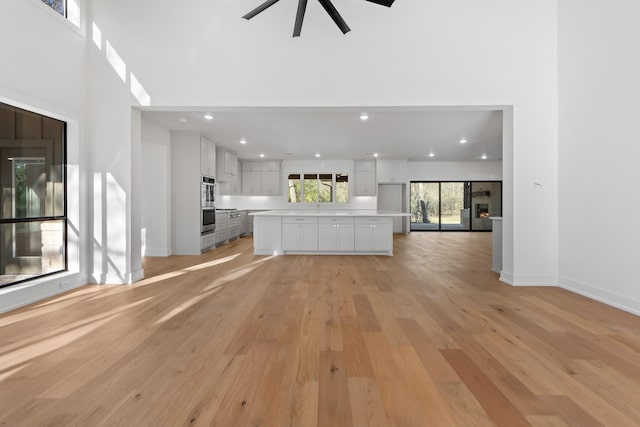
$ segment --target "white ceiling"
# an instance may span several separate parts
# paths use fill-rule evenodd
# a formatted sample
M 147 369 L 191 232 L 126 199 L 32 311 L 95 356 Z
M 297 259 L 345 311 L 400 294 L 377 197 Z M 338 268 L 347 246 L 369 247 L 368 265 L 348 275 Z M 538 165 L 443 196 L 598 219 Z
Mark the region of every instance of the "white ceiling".
M 190 109 L 155 111 L 143 111 L 143 117 L 170 130 L 184 130 L 201 131 L 208 135 L 219 145 L 232 149 L 243 159 L 259 159 L 262 152 L 266 159 L 314 159 L 317 152 L 324 159 L 363 159 L 372 157 L 372 153 L 378 153 L 380 159 L 400 159 L 438 161 L 478 161 L 485 153 L 488 160 L 502 160 L 502 110 L 498 108 L 435 108 L 399 107 L 284 108 L 274 107 L 270 108 L 230 108 Z M 365 111 L 369 116 L 368 121 L 361 121 L 360 116 Z M 215 118 L 209 121 L 204 118 L 204 113 L 211 113 Z M 462 144 L 458 141 L 465 137 L 468 143 Z M 243 137 L 248 142 L 244 145 L 239 143 Z M 427 157 L 430 152 L 434 153 L 434 158 Z

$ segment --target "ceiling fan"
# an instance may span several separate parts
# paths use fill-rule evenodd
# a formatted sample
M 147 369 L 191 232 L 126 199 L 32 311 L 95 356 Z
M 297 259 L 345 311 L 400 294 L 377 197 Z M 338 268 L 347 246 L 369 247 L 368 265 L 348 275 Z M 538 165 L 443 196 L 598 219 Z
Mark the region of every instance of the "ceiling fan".
M 329 15 L 342 32 L 344 35 L 351 30 L 337 10 L 331 0 L 318 0 L 318 1 Z M 298 0 L 298 5 L 296 17 L 293 34 L 293 37 L 300 37 L 302 26 L 308 0 Z M 243 16 L 243 18 L 249 20 L 265 10 L 279 1 L 280 0 L 268 0 Z M 369 2 L 389 7 L 393 4 L 395 0 L 364 0 Z

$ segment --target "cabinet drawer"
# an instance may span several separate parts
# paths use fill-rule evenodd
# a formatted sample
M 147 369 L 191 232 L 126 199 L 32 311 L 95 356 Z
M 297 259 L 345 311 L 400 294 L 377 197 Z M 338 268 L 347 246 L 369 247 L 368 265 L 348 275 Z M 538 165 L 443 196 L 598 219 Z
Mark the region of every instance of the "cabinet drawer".
M 305 216 L 288 216 L 286 217 L 282 217 L 282 223 L 285 224 L 316 224 L 318 223 L 318 219 L 317 217 Z
M 322 224 L 349 224 L 353 225 L 354 223 L 354 218 L 350 217 L 319 217 L 319 223 Z
M 356 218 L 355 219 L 355 224 L 391 224 L 392 222 L 392 218 L 388 217 L 358 217 Z

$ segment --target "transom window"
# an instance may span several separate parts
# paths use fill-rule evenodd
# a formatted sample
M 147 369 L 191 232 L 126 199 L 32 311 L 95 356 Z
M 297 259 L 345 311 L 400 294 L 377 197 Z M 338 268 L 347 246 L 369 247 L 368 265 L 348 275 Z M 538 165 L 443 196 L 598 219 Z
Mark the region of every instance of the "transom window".
M 305 203 L 309 204 L 330 203 L 348 203 L 348 174 L 344 173 L 294 173 L 288 175 L 288 203 Z
M 41 0 L 41 1 L 49 6 L 57 12 L 66 17 L 67 13 L 66 0 Z

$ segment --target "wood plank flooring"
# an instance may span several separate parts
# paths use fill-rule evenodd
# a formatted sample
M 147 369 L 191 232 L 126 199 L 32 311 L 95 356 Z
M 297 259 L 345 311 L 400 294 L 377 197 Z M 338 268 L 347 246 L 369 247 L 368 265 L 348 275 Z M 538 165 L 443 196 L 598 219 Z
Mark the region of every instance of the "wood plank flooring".
M 501 283 L 490 270 L 491 235 L 483 233 L 414 233 L 394 238 L 394 256 L 252 256 L 252 238 L 243 238 L 203 255 L 145 259 L 146 279 L 131 286 L 91 285 L 0 316 L 0 426 L 537 426 L 640 426 L 640 318 L 557 288 L 514 288 Z

